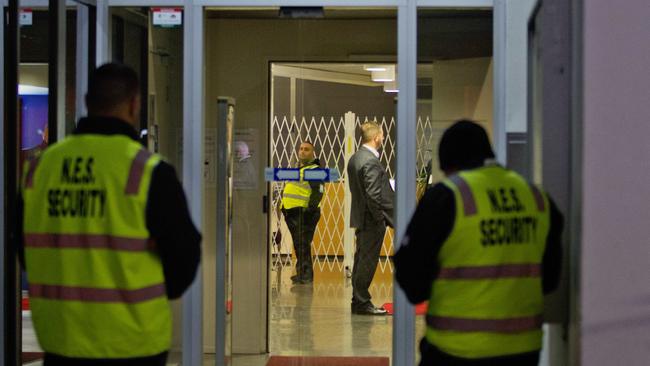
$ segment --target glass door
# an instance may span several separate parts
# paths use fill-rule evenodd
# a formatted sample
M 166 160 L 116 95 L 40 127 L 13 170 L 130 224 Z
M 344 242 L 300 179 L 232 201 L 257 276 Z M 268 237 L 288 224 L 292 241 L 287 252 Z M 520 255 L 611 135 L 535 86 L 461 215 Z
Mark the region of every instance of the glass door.
M 427 188 L 439 183 L 445 176 L 439 166 L 438 146 L 444 131 L 459 119 L 470 119 L 475 121 L 486 130 L 491 140 L 495 137 L 493 82 L 494 69 L 493 54 L 493 17 L 491 8 L 434 8 L 420 7 L 417 11 L 418 26 L 417 41 L 417 74 L 416 141 L 416 171 L 417 181 L 416 196 L 418 200 L 425 194 Z M 416 346 L 424 336 L 426 331 L 425 317 L 428 305 L 426 301 L 415 305 L 416 322 L 415 331 Z M 416 359 L 419 360 L 420 353 L 416 351 Z
M 95 13 L 95 7 L 79 2 L 72 2 L 68 4 L 51 4 L 47 1 L 31 1 L 29 7 L 19 5 L 19 35 L 20 41 L 17 86 L 19 107 L 16 123 L 17 137 L 17 176 L 21 176 L 24 164 L 39 155 L 47 146 L 71 133 L 75 129 L 76 121 L 84 107 L 83 97 L 87 86 L 87 76 L 94 59 L 94 32 L 90 19 Z M 23 363 L 33 362 L 42 358 L 42 350 L 39 345 L 32 325 L 27 276 L 25 271 L 21 270 L 18 280 L 19 318 L 18 356 Z
M 182 86 L 183 82 L 183 8 L 167 7 L 132 6 L 134 7 L 109 7 L 110 50 L 109 54 L 112 61 L 123 63 L 134 69 L 139 76 L 141 95 L 141 110 L 139 130 L 142 143 L 146 145 L 150 151 L 159 154 L 174 167 L 178 176 L 182 172 L 183 118 Z M 181 361 L 182 339 L 182 300 L 173 300 L 171 304 L 173 317 L 173 327 L 172 342 L 168 362 L 177 363 Z
M 350 194 L 345 174 L 347 162 L 352 154 L 363 145 L 360 126 L 366 122 L 375 122 L 384 135 L 379 163 L 389 179 L 393 178 L 395 167 L 396 86 L 396 8 L 368 8 L 322 7 L 308 8 L 274 7 L 254 8 L 208 7 L 205 14 L 206 138 L 212 128 L 221 128 L 211 105 L 222 95 L 235 98 L 237 115 L 234 126 L 234 152 L 232 246 L 232 359 L 235 364 L 245 359 L 260 365 L 274 365 L 296 362 L 308 363 L 319 357 L 335 362 L 334 357 L 344 357 L 350 362 L 373 360 L 389 362 L 392 351 L 392 320 L 390 315 L 353 314 L 352 303 L 355 243 L 346 209 Z M 313 184 L 314 209 L 295 226 L 286 198 L 288 181 L 284 180 L 265 181 L 264 168 L 299 168 L 301 160 L 318 158 L 319 167 L 338 171 L 344 179 Z M 367 279 L 366 288 L 375 306 L 389 309 L 392 304 L 392 265 L 393 239 L 391 230 L 380 238 L 374 258 L 357 262 Z M 309 145 L 309 153 L 301 157 L 300 148 Z M 206 226 L 207 241 L 212 235 Z

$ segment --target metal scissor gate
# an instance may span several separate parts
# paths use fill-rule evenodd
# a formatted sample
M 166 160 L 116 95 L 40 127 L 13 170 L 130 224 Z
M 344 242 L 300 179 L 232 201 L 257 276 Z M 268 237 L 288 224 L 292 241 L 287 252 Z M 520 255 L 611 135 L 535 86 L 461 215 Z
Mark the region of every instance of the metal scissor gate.
M 358 116 L 351 111 L 342 116 L 297 117 L 293 116 L 273 116 L 271 130 L 271 164 L 275 167 L 297 167 L 296 150 L 301 141 L 308 140 L 314 144 L 317 156 L 324 167 L 336 168 L 340 171 L 342 179 L 338 182 L 327 183 L 321 206 L 321 217 L 312 242 L 315 269 L 322 271 L 341 271 L 349 275 L 352 268 L 354 248 L 354 232 L 348 228 L 350 195 L 347 183 L 346 162 L 361 144 L 361 139 L 359 126 L 365 121 L 376 121 L 382 126 L 385 136 L 381 157 L 382 164 L 386 167 L 389 176 L 392 180 L 396 173 L 395 160 L 396 122 L 394 116 Z M 290 234 L 280 212 L 282 190 L 285 182 L 271 182 L 271 239 L 272 269 L 290 269 L 295 263 L 292 253 L 293 247 Z M 440 133 L 434 133 L 433 124 L 428 116 L 417 120 L 418 145 L 417 150 L 418 188 L 424 187 L 431 169 L 431 151 L 434 138 L 439 138 Z M 393 253 L 393 230 L 387 230 L 378 266 L 381 273 L 392 272 L 393 268 L 390 258 Z

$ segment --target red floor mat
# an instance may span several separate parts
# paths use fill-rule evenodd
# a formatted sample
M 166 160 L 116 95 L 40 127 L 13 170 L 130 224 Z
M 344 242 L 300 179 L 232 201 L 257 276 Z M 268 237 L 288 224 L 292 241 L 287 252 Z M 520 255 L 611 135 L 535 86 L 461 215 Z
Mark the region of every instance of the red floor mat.
M 426 314 L 427 310 L 428 302 L 422 302 L 424 303 L 416 304 L 415 309 L 416 315 L 422 315 Z M 382 305 L 384 309 L 388 312 L 389 315 L 392 315 L 394 312 L 393 303 L 386 303 Z
M 389 357 L 314 357 L 292 356 L 271 356 L 267 362 L 266 366 L 389 366 Z
M 43 358 L 43 353 L 39 352 L 22 352 L 22 364 L 24 364 L 39 360 Z

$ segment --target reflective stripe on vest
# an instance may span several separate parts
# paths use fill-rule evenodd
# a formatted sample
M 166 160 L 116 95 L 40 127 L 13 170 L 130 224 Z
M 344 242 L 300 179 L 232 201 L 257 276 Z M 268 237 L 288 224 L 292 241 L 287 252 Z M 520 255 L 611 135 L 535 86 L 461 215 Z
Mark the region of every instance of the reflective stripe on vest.
M 156 247 L 152 239 L 138 239 L 121 237 L 106 235 L 80 234 L 42 234 L 24 234 L 25 248 L 63 248 L 104 249 L 128 251 L 147 251 L 152 250 Z
M 541 274 L 541 268 L 539 264 L 507 264 L 503 265 L 484 266 L 464 267 L 460 267 L 442 268 L 437 277 L 439 279 L 493 279 L 506 278 L 529 277 L 539 277 Z
M 168 350 L 171 342 L 171 316 L 161 261 L 146 225 L 146 206 L 153 170 L 160 161 L 160 157 L 147 151 L 138 143 L 123 135 L 100 135 L 82 134 L 69 137 L 43 151 L 37 166 L 23 177 L 25 208 L 24 227 L 25 255 L 28 277 L 32 318 L 39 344 L 47 352 L 75 358 L 130 358 L 152 356 Z
M 39 298 L 55 300 L 81 301 L 84 302 L 111 302 L 131 304 L 147 301 L 159 297 L 164 296 L 166 292 L 164 283 L 137 289 L 107 289 L 67 286 L 37 284 L 31 283 L 29 286 L 29 292 L 30 298 Z
M 443 182 L 455 195 L 456 215 L 452 231 L 442 246 L 438 255 L 439 272 L 432 286 L 427 319 L 426 340 L 447 354 L 464 358 L 484 358 L 536 351 L 541 347 L 541 315 L 543 308 L 543 299 L 541 289 L 541 263 L 545 247 L 549 224 L 549 215 L 545 196 L 517 174 L 499 166 L 489 166 L 459 173 Z
M 282 195 L 282 204 L 283 208 L 288 209 L 299 207 L 305 208 L 308 207 L 311 195 L 311 187 L 309 183 L 302 180 L 304 176 L 304 171 L 308 169 L 315 169 L 319 166 L 315 164 L 311 164 L 300 168 L 300 181 L 290 181 L 286 183 Z
M 30 189 L 33 185 L 33 176 L 37 166 L 38 165 L 39 157 L 34 157 L 28 161 L 26 176 L 25 181 L 25 187 Z
M 145 149 L 141 149 L 133 160 L 129 173 L 128 179 L 125 190 L 125 194 L 132 195 L 137 193 L 139 189 L 142 176 L 146 162 L 151 157 L 151 153 Z
M 542 194 L 536 186 L 531 184 L 530 187 L 533 193 L 537 207 L 537 209 L 541 212 L 545 211 L 545 203 L 544 198 Z
M 458 175 L 455 175 L 449 179 L 457 186 L 457 187 L 461 195 L 463 206 L 463 212 L 464 216 L 470 216 L 475 215 L 477 211 L 476 204 L 474 197 L 468 185 L 464 179 Z
M 542 315 L 535 316 L 501 319 L 477 319 L 465 318 L 447 317 L 426 315 L 426 322 L 428 326 L 441 330 L 445 330 L 461 332 L 483 332 L 506 333 L 516 333 L 537 330 L 542 324 Z

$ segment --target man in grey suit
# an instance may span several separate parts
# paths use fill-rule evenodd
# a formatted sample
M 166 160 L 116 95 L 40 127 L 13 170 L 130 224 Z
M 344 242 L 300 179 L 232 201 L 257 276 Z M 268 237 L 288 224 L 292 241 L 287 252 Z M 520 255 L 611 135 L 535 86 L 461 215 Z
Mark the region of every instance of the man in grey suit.
M 381 127 L 375 122 L 366 122 L 361 127 L 363 145 L 353 155 L 348 162 L 347 173 L 352 198 L 350 227 L 355 228 L 356 244 L 352 277 L 353 294 L 351 308 L 353 314 L 374 315 L 386 315 L 386 310 L 372 305 L 371 296 L 368 290 L 375 273 L 385 232 L 387 225 L 393 227 L 393 209 L 394 193 L 390 185 L 387 173 L 381 164 L 378 150 L 382 145 L 384 136 Z

